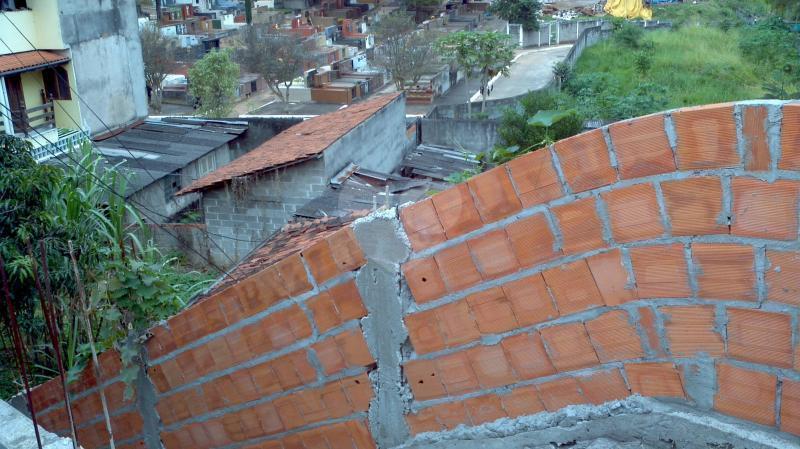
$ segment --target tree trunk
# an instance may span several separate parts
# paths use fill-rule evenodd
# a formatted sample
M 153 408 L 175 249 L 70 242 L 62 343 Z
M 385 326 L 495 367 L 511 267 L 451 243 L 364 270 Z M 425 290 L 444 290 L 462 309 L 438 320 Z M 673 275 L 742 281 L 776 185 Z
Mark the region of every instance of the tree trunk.
M 488 80 L 486 76 L 482 74 L 481 83 L 481 90 L 482 94 L 481 96 L 482 100 L 481 105 L 481 113 L 485 113 L 485 108 L 486 98 L 488 94 Z
M 467 118 L 471 119 L 472 115 L 471 114 L 471 93 L 469 87 L 469 80 L 470 80 L 469 76 L 465 76 L 465 81 L 467 88 Z
M 158 88 L 151 90 L 151 98 L 150 105 L 154 112 L 161 112 L 162 104 L 162 90 Z
M 156 20 L 159 25 L 161 23 L 162 15 L 162 0 L 155 0 L 156 16 Z
M 285 83 L 286 92 L 283 99 L 284 103 L 284 111 L 288 113 L 289 105 L 289 99 L 290 93 L 289 89 L 290 89 L 292 82 L 287 85 Z

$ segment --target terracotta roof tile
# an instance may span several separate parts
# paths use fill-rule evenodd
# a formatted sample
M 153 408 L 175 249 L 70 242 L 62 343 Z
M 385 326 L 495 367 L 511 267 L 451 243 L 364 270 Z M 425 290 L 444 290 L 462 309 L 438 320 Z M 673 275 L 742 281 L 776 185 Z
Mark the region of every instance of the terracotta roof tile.
M 351 105 L 341 110 L 315 117 L 295 125 L 275 136 L 243 156 L 197 180 L 176 194 L 180 195 L 201 190 L 230 180 L 236 177 L 244 176 L 305 159 L 319 154 L 358 125 L 373 115 L 400 96 L 397 92 L 396 94 L 380 95 L 364 102 Z
M 70 58 L 50 51 L 42 50 L 37 51 L 31 51 L 0 55 L 0 75 L 10 72 L 16 72 L 34 68 L 41 66 L 50 66 L 59 63 L 69 62 Z

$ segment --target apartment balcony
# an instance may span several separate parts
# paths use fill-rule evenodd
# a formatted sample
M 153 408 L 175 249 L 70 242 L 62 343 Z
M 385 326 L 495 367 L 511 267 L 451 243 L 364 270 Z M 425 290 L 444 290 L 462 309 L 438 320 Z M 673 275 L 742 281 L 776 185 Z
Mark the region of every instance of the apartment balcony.
M 17 136 L 31 142 L 34 157 L 37 161 L 42 162 L 70 151 L 88 137 L 88 132 L 83 130 L 78 102 L 73 100 L 70 86 L 73 75 L 69 59 L 65 54 L 48 51 L 32 51 L 0 55 L 0 112 L 2 116 L 0 123 L 0 132 Z

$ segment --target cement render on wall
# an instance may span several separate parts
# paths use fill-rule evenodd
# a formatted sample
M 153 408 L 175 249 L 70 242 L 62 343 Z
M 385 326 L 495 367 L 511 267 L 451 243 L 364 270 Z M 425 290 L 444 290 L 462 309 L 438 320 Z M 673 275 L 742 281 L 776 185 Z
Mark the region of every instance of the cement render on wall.
M 148 115 L 147 99 L 136 9 L 134 0 L 62 0 L 58 2 L 63 40 L 70 47 L 73 66 L 77 83 L 76 89 L 82 98 L 81 105 L 82 117 L 92 134 L 107 132 L 107 128 L 115 129 Z
M 31 419 L 4 401 L 0 401 L 0 449 L 35 449 L 38 447 Z M 73 447 L 71 440 L 67 438 L 62 438 L 40 427 L 39 426 L 40 437 L 43 445 L 43 449 L 72 449 Z

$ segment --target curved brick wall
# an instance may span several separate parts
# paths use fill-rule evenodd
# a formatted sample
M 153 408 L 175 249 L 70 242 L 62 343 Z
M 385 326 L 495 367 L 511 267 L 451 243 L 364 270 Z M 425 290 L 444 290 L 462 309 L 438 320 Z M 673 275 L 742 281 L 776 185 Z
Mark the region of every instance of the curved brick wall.
M 114 377 L 120 371 L 118 355 L 113 352 L 104 354 L 106 372 L 115 373 L 105 382 L 118 449 L 145 448 L 143 422 L 145 415 L 159 419 L 154 429 L 167 449 L 239 447 L 255 448 L 314 447 L 374 448 L 365 419 L 373 391 L 366 370 L 375 363 L 357 321 L 367 313 L 354 282 L 354 271 L 366 262 L 351 230 L 346 228 L 217 294 L 207 298 L 153 329 L 148 345 L 148 377 L 154 388 L 154 399 L 137 403 L 122 401 L 123 384 Z M 74 384 L 76 417 L 81 445 L 87 448 L 101 448 L 108 443 L 97 384 L 89 369 L 80 382 Z M 33 391 L 37 409 L 46 409 L 39 421 L 47 428 L 67 436 L 69 427 L 57 381 L 50 381 Z
M 798 243 L 798 196 L 800 184 L 800 105 L 774 103 L 701 107 L 648 116 L 585 133 L 524 156 L 400 212 L 415 253 L 402 269 L 415 301 L 405 319 L 414 353 L 403 366 L 415 399 L 407 421 L 413 433 L 444 430 L 584 403 L 599 403 L 636 394 L 684 399 L 696 405 L 800 435 L 800 348 L 798 344 L 798 306 L 800 302 L 800 247 Z
M 700 410 L 712 410 L 800 436 L 800 210 L 800 103 L 754 102 L 686 109 L 639 118 L 576 136 L 522 157 L 401 210 L 376 213 L 203 300 L 154 329 L 147 344 L 148 370 L 135 401 L 123 402 L 118 355 L 112 351 L 101 356 L 106 376 L 101 382 L 109 398 L 118 448 L 223 449 L 354 449 L 395 446 L 422 432 L 445 430 L 587 403 L 597 404 L 635 394 L 683 400 Z M 107 445 L 96 380 L 89 370 L 72 387 L 81 443 L 89 449 Z M 65 435 L 68 427 L 56 379 L 37 388 L 33 393 L 44 427 Z

